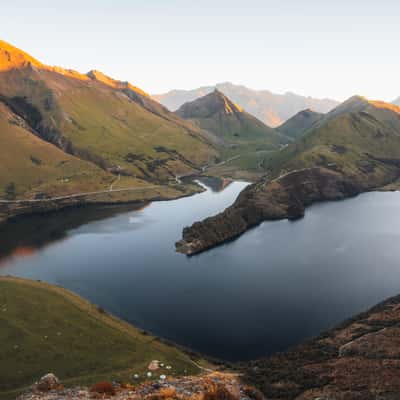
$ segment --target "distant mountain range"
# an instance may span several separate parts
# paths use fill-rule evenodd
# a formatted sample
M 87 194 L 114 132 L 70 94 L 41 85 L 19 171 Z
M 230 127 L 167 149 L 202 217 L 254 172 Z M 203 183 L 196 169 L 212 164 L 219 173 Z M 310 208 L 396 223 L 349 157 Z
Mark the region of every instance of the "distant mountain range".
M 393 104 L 398 105 L 400 106 L 400 97 L 397 98 L 397 99 L 393 101 Z
M 271 127 L 276 127 L 282 124 L 297 113 L 306 109 L 311 109 L 320 113 L 327 113 L 340 103 L 330 99 L 319 99 L 301 96 L 293 93 L 277 94 L 271 92 L 267 90 L 253 90 L 243 86 L 230 83 L 221 83 L 213 86 L 206 86 L 191 90 L 173 90 L 164 94 L 153 95 L 152 97 L 172 111 L 176 110 L 182 106 L 185 102 L 190 102 L 211 92 L 217 89 L 223 93 L 242 108 L 262 121 L 267 125 Z

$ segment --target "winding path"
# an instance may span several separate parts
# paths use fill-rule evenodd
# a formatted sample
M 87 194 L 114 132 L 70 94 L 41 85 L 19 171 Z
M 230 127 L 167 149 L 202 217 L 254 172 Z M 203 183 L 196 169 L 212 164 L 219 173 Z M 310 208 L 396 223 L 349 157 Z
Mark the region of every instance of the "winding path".
M 118 176 L 116 180 L 111 183 L 109 190 L 110 192 L 113 191 L 113 186 L 120 181 L 121 176 L 119 173 Z
M 122 177 L 120 173 L 117 178 L 111 183 L 108 190 L 97 191 L 77 193 L 63 196 L 59 196 L 47 198 L 39 199 L 28 199 L 10 200 L 0 199 L 0 204 L 10 204 L 33 203 L 50 202 L 55 201 L 64 200 L 86 196 L 98 195 L 101 194 L 121 192 L 137 191 L 142 190 L 169 187 L 179 185 L 182 183 L 181 178 L 187 175 L 176 175 L 174 176 L 176 183 L 172 185 L 152 185 L 141 187 L 133 187 L 121 189 L 113 189 L 114 185 L 118 183 Z M 217 164 L 211 165 L 206 165 L 200 168 L 203 173 L 209 168 L 223 165 L 240 157 L 240 155 L 237 155 L 221 162 Z
M 163 185 L 152 185 L 150 186 L 138 187 L 134 187 L 122 189 L 111 189 L 101 191 L 87 192 L 80 193 L 63 196 L 59 196 L 50 198 L 36 199 L 31 199 L 9 200 L 0 200 L 0 204 L 11 204 L 30 203 L 49 202 L 54 201 L 63 200 L 85 196 L 103 194 L 113 192 L 137 191 L 142 190 L 157 188 L 163 188 Z M 173 185 L 165 185 L 165 187 L 175 186 Z

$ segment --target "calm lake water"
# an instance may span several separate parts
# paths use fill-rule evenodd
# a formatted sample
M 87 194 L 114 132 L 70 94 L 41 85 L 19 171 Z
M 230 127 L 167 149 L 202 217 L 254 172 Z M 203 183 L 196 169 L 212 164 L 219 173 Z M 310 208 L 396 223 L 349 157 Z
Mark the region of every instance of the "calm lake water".
M 347 201 L 318 204 L 308 209 L 304 219 L 294 222 L 285 221 L 267 222 L 247 233 L 237 240 L 197 256 L 189 258 L 174 252 L 174 242 L 181 237 L 182 227 L 224 209 L 232 203 L 246 183 L 235 182 L 219 192 L 208 191 L 195 196 L 174 201 L 153 203 L 141 209 L 130 207 L 85 208 L 41 216 L 28 217 L 0 229 L 0 273 L 44 280 L 64 286 L 141 328 L 204 353 L 229 360 L 251 359 L 282 350 L 312 336 L 392 295 L 400 293 L 400 193 L 368 193 Z

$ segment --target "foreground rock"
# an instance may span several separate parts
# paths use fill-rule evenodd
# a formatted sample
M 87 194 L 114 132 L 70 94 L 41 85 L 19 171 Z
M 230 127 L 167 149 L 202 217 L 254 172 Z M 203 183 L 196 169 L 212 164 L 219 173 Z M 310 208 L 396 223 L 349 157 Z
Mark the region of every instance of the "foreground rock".
M 302 217 L 307 206 L 315 202 L 325 200 L 337 200 L 357 195 L 363 189 L 358 183 L 333 170 L 318 167 L 294 171 L 269 182 L 262 181 L 252 185 L 243 190 L 234 204 L 223 212 L 213 217 L 208 218 L 201 222 L 196 222 L 190 227 L 183 229 L 183 239 L 175 244 L 177 251 L 190 255 L 198 253 L 239 236 L 249 229 L 266 220 L 273 220 L 286 218 L 295 219 Z
M 243 366 L 244 378 L 249 384 L 255 385 L 264 392 L 268 399 L 281 400 L 378 400 L 395 400 L 400 398 L 400 295 L 376 306 L 369 311 L 357 316 L 338 327 L 288 352 L 276 355 L 269 358 L 252 362 Z
M 187 400 L 262 400 L 264 397 L 260 392 L 253 388 L 241 383 L 236 375 L 224 373 L 215 373 L 197 377 L 185 377 L 157 382 L 147 382 L 136 386 L 115 384 L 107 382 L 101 382 L 89 388 L 83 388 L 63 389 L 46 392 L 38 391 L 36 387 L 31 391 L 18 398 L 18 400 L 53 400 L 96 399 L 111 398 L 117 400 L 162 400 L 166 399 Z
M 61 387 L 59 380 L 53 373 L 49 373 L 42 377 L 34 386 L 34 388 L 38 391 L 42 392 L 46 392 L 57 389 Z

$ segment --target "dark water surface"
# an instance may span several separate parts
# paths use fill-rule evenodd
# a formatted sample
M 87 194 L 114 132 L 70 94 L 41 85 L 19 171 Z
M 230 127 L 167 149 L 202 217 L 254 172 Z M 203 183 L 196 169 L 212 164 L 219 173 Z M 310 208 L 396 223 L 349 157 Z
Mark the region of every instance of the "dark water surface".
M 0 229 L 0 273 L 44 280 L 61 285 L 78 293 L 96 304 L 144 329 L 207 354 L 231 360 L 255 358 L 285 349 L 392 295 L 400 293 L 400 193 L 368 193 L 351 200 L 316 205 L 308 209 L 305 219 L 294 222 L 282 221 L 265 223 L 232 242 L 190 259 L 174 252 L 174 242 L 179 239 L 184 226 L 222 210 L 232 202 L 245 184 L 236 182 L 219 192 L 208 191 L 195 196 L 174 201 L 153 203 L 142 209 L 130 207 L 85 208 L 41 216 L 28 217 Z

